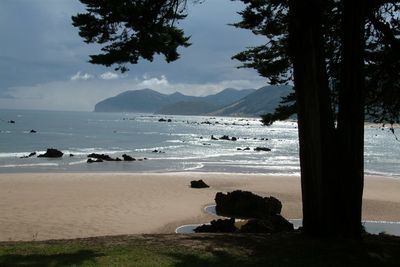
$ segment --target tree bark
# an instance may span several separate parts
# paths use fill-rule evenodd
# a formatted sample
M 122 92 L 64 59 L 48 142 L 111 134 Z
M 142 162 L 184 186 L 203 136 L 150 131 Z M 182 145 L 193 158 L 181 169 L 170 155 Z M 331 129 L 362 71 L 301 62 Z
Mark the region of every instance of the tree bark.
M 365 26 L 365 12 L 363 8 L 365 6 L 365 2 L 361 0 L 345 0 L 344 5 L 342 27 L 342 62 L 341 85 L 339 95 L 338 134 L 338 138 L 340 150 L 340 174 L 338 178 L 340 182 L 340 204 L 342 208 L 340 216 L 345 220 L 341 226 L 343 235 L 347 237 L 359 237 L 361 233 L 362 205 L 362 199 L 364 179 L 364 113 L 364 109 L 365 79 L 363 70 L 364 66 Z
M 293 63 L 294 73 L 294 80 L 298 113 L 298 119 L 301 177 L 303 212 L 303 231 L 309 235 L 324 236 L 336 232 L 335 218 L 334 213 L 335 205 L 333 196 L 335 192 L 333 184 L 336 183 L 334 166 L 335 154 L 335 128 L 331 106 L 325 60 L 322 27 L 322 5 L 324 1 L 312 0 L 305 1 L 291 0 L 289 4 L 289 31 L 290 55 Z

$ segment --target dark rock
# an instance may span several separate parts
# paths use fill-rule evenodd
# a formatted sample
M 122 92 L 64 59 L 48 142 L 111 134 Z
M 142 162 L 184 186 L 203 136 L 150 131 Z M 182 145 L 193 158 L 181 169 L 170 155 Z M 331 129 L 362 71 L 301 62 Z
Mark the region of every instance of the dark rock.
M 69 157 L 74 157 L 74 154 L 70 153 L 72 154 L 69 154 Z
M 162 118 L 157 121 L 161 122 L 166 122 L 167 120 Z
M 203 180 L 196 180 L 198 181 L 193 181 L 189 182 L 191 183 L 191 188 L 209 188 L 209 184 L 208 186 Z
M 13 120 L 9 120 L 8 123 L 14 124 L 16 122 Z
M 280 215 L 273 215 L 265 219 L 259 220 L 261 219 L 252 219 L 250 220 L 244 225 L 240 228 L 240 232 L 247 233 L 268 233 L 289 232 L 294 231 L 294 229 L 293 224 L 288 221 L 283 217 Z
M 36 155 L 36 152 L 31 152 L 28 156 L 28 157 L 32 157 Z
M 157 150 L 153 150 L 152 153 L 159 153 L 159 151 Z
M 266 152 L 271 151 L 271 149 L 266 147 L 258 147 L 254 148 L 254 151 L 265 151 Z
M 121 159 L 117 157 L 115 160 L 116 161 L 123 161 Z
M 91 158 L 100 159 L 104 161 L 114 161 L 116 160 L 110 157 L 111 156 L 104 154 L 100 154 L 92 153 L 87 156 L 87 157 Z
M 237 229 L 235 225 L 235 220 L 236 219 L 233 218 L 229 219 L 220 219 L 211 221 L 210 225 L 208 225 L 204 224 L 194 229 L 194 232 L 199 233 L 206 233 L 204 232 L 213 233 L 232 233 L 237 231 Z
M 242 218 L 257 218 L 262 219 L 267 218 L 272 215 L 280 214 L 282 207 L 281 202 L 277 199 L 273 197 L 262 197 L 247 191 L 237 190 L 226 194 L 218 192 L 215 197 L 216 207 L 216 211 L 218 215 L 222 215 L 231 217 Z
M 39 155 L 37 156 L 40 157 L 57 158 L 64 156 L 62 155 L 64 154 L 60 151 L 56 149 L 50 148 L 48 149 L 47 149 L 46 153 Z
M 148 160 L 148 158 L 143 158 L 143 160 Z
M 90 157 L 87 161 L 87 163 L 98 163 L 103 162 L 103 160 L 99 158 L 95 160 L 94 160 L 91 158 Z
M 241 148 L 237 148 L 238 151 L 241 151 L 243 149 Z
M 247 147 L 242 150 L 246 150 L 246 151 L 251 149 L 248 147 Z
M 167 122 L 172 122 L 172 120 L 170 119 L 168 119 Z
M 37 131 L 32 129 L 31 131 L 30 129 L 30 133 L 37 133 Z
M 224 135 L 218 139 L 222 140 L 230 140 L 229 136 L 225 135 Z
M 211 136 L 211 140 L 219 140 L 216 138 L 212 135 Z
M 136 159 L 126 154 L 123 154 L 122 157 L 124 161 L 135 161 Z
M 237 138 L 236 137 L 232 137 L 231 140 L 232 141 L 237 141 Z

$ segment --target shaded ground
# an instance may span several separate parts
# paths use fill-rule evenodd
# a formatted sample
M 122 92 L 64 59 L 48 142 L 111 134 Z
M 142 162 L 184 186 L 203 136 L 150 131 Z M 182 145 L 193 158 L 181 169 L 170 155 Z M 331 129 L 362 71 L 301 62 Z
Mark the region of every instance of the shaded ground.
M 35 242 L 6 242 L 0 243 L 0 266 L 123 266 L 172 266 L 176 267 L 193 266 L 203 267 L 208 266 L 349 266 L 400 266 L 400 238 L 382 235 L 378 236 L 366 235 L 362 241 L 356 241 L 340 239 L 332 240 L 324 240 L 307 238 L 297 233 L 290 234 L 258 235 L 218 234 L 164 235 L 146 235 L 124 236 L 101 237 L 82 239 Z

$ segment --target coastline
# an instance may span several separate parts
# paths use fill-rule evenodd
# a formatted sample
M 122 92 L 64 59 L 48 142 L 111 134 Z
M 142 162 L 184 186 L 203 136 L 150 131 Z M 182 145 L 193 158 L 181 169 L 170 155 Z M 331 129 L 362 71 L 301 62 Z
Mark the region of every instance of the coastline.
M 178 226 L 186 224 L 207 222 L 214 218 L 203 211 L 203 207 L 214 203 L 214 195 L 219 191 L 248 190 L 264 196 L 273 195 L 282 201 L 283 205 L 282 215 L 290 219 L 301 218 L 301 203 L 300 180 L 298 176 L 257 174 L 209 173 L 195 172 L 180 172 L 176 173 L 0 173 L 0 194 L 2 198 L 0 205 L 0 241 L 63 239 L 110 235 L 132 234 L 173 233 Z M 391 177 L 377 176 L 366 176 L 365 183 L 363 209 L 363 220 L 400 221 L 400 180 Z M 212 187 L 206 189 L 190 189 L 190 180 L 203 179 Z

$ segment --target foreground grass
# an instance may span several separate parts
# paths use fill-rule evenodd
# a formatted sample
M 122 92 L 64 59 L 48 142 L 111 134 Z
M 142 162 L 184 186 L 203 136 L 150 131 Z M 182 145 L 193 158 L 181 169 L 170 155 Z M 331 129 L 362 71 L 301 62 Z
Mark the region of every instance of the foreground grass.
M 305 237 L 299 234 L 266 235 L 193 234 L 189 235 L 152 235 L 101 237 L 84 239 L 34 242 L 8 242 L 0 243 L 0 266 L 138 266 L 142 267 L 153 266 L 173 266 L 177 267 L 190 266 L 204 267 L 209 266 L 232 266 L 237 267 L 246 266 L 400 266 L 400 238 L 387 236 L 366 236 L 362 241 L 342 240 L 319 240 Z

